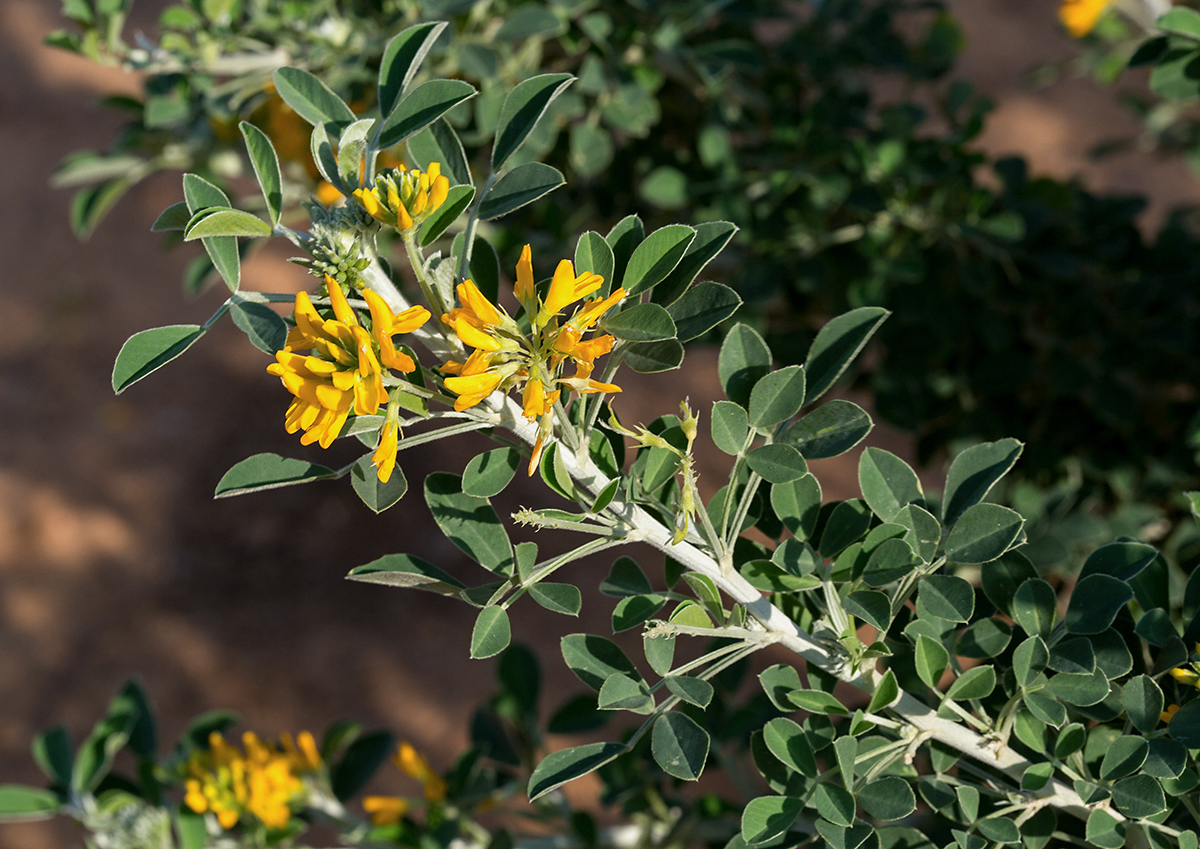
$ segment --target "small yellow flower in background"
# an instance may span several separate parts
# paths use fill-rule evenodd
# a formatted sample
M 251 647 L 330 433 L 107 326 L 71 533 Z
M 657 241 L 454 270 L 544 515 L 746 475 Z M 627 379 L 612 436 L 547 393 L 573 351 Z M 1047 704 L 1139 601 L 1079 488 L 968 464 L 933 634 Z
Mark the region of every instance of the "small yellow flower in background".
M 1171 676 L 1181 683 L 1190 686 L 1200 688 L 1200 674 L 1192 670 L 1180 668 L 1170 670 Z
M 404 741 L 400 744 L 396 754 L 393 758 L 393 762 L 399 769 L 422 783 L 426 799 L 431 802 L 441 802 L 446 798 L 447 787 L 445 781 L 434 771 L 426 759 L 408 742 Z
M 344 197 L 340 191 L 329 182 L 322 180 L 317 186 L 314 195 L 317 201 L 326 207 L 331 207 Z
M 1085 36 L 1093 30 L 1104 12 L 1110 4 L 1112 0 L 1063 0 L 1059 10 L 1059 18 L 1072 37 L 1079 38 Z
M 267 828 L 285 829 L 293 814 L 302 806 L 304 788 L 301 775 L 318 771 L 321 767 L 321 761 L 311 734 L 303 731 L 294 743 L 286 736 L 281 747 L 266 745 L 250 731 L 243 735 L 243 752 L 228 743 L 215 731 L 209 738 L 210 750 L 193 753 L 187 764 L 188 777 L 185 782 L 185 805 L 196 813 L 212 812 L 223 829 L 230 830 L 247 815 L 256 818 Z
M 406 800 L 398 797 L 378 796 L 367 796 L 362 799 L 362 807 L 368 814 L 373 825 L 378 826 L 392 825 L 399 822 L 409 810 L 410 805 Z
M 459 411 L 475 406 L 494 391 L 522 387 L 522 409 L 527 419 L 539 421 L 539 434 L 528 470 L 532 474 L 553 431 L 553 409 L 565 389 L 581 394 L 621 392 L 618 386 L 591 379 L 596 359 L 610 352 L 616 340 L 608 335 L 583 338 L 607 311 L 619 304 L 626 294 L 620 287 L 608 296 L 587 301 L 567 320 L 561 314 L 565 309 L 600 290 L 605 280 L 590 271 L 577 275 L 570 260 L 559 262 L 544 300 L 538 297 L 534 280 L 530 246 L 525 245 L 516 269 L 515 293 L 531 323 L 531 335 L 527 337 L 516 322 L 499 306 L 490 302 L 470 279 L 456 287 L 460 305 L 442 317 L 465 346 L 475 349 L 465 362 L 447 362 L 443 367 L 446 388 L 458 395 L 454 408 Z M 574 376 L 562 376 L 563 366 L 569 361 L 575 364 Z
M 296 326 L 290 331 L 285 346 L 267 370 L 278 377 L 294 398 L 285 418 L 287 432 L 305 431 L 300 442 L 306 446 L 315 442 L 327 449 L 340 433 L 352 409 L 356 415 L 374 415 L 387 398 L 383 382 L 383 371 L 388 368 L 411 374 L 417 367 L 412 358 L 396 349 L 391 336 L 419 329 L 431 316 L 425 307 L 416 306 L 394 315 L 380 296 L 367 288 L 362 292 L 371 316 L 371 330 L 364 329 L 337 282 L 327 275 L 325 281 L 335 318 L 322 319 L 305 291 L 296 296 L 294 315 Z
M 357 189 L 352 195 L 372 217 L 386 225 L 395 227 L 402 231 L 410 230 L 439 208 L 447 199 L 449 186 L 448 178 L 440 173 L 440 163 L 430 163 L 428 171 L 410 170 L 403 166 L 382 171 L 376 175 L 374 187 Z
M 1176 704 L 1171 704 L 1163 711 L 1160 717 L 1161 721 L 1168 724 L 1170 723 L 1174 716 L 1181 708 L 1181 706 Z

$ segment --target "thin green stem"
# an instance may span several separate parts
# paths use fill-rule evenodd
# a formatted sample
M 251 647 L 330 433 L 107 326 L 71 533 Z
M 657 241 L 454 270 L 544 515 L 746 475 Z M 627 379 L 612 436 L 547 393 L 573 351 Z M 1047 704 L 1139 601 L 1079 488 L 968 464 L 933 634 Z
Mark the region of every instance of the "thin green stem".
M 498 175 L 494 172 L 488 176 L 483 187 L 476 197 L 470 209 L 467 224 L 464 233 L 464 242 L 457 271 L 457 277 L 461 280 L 467 278 L 470 265 L 482 201 L 496 180 Z
M 402 240 L 405 247 L 408 260 L 424 296 L 433 314 L 433 321 L 444 339 L 451 341 L 446 329 L 441 321 L 441 316 L 449 311 L 447 307 L 442 301 L 441 296 L 428 278 L 424 268 L 424 258 L 416 241 L 415 233 L 411 230 L 402 232 Z

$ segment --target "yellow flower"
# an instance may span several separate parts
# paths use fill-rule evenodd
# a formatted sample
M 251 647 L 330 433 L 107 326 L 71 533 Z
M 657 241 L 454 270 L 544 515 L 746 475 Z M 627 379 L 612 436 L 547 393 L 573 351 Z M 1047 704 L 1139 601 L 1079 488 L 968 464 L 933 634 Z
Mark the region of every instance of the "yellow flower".
M 479 403 L 491 393 L 523 386 L 522 407 L 526 419 L 539 421 L 539 431 L 528 472 L 532 474 L 553 432 L 553 409 L 565 389 L 581 394 L 621 392 L 619 386 L 590 379 L 597 358 L 612 351 L 615 340 L 610 335 L 583 338 L 607 311 L 620 303 L 627 293 L 619 288 L 608 296 L 585 302 L 569 319 L 560 314 L 567 308 L 602 288 L 603 278 L 591 272 L 576 275 L 573 264 L 565 259 L 558 264 L 544 300 L 538 297 L 534 281 L 530 246 L 526 245 L 517 264 L 515 293 L 531 322 L 529 335 L 498 305 L 491 303 L 469 279 L 457 288 L 460 305 L 442 317 L 466 347 L 475 349 L 464 363 L 452 362 L 443 365 L 446 388 L 458 395 L 454 408 L 461 411 Z M 561 373 L 567 361 L 575 363 L 575 375 L 565 378 Z
M 1164 723 L 1169 724 L 1177 712 L 1181 709 L 1180 705 L 1175 704 L 1171 704 L 1161 713 L 1160 720 Z
M 354 191 L 353 196 L 371 216 L 382 223 L 404 231 L 410 230 L 439 208 L 447 199 L 449 187 L 448 178 L 440 173 L 440 164 L 435 162 L 430 164 L 427 172 L 407 169 L 404 165 L 383 171 L 376 175 L 375 184 L 372 188 L 361 188 Z
M 322 180 L 317 186 L 315 193 L 315 197 L 319 203 L 326 207 L 331 207 L 343 198 L 342 193 L 329 182 Z
M 383 425 L 378 446 L 372 458 L 372 463 L 377 469 L 378 481 L 386 483 L 395 469 L 398 448 L 399 425 L 395 420 L 388 418 Z
M 367 796 L 362 799 L 362 807 L 368 814 L 373 825 L 382 826 L 398 823 L 402 819 L 409 809 L 409 803 L 404 799 L 398 797 L 376 796 Z
M 393 758 L 395 765 L 404 772 L 422 783 L 426 799 L 431 802 L 440 802 L 445 799 L 447 788 L 445 781 L 434 771 L 426 759 L 408 742 L 404 741 L 400 744 L 397 752 Z
M 305 291 L 296 296 L 294 315 L 296 325 L 289 333 L 285 346 L 267 370 L 280 378 L 284 386 L 295 397 L 284 421 L 288 432 L 305 431 L 300 443 L 307 445 L 315 442 L 327 449 L 337 437 L 352 409 L 357 416 L 375 414 L 387 396 L 383 382 L 383 369 L 395 369 L 408 374 L 416 369 L 416 363 L 407 355 L 396 350 L 391 337 L 395 334 L 412 332 L 424 324 L 431 314 L 419 305 L 394 315 L 379 295 L 367 288 L 362 292 L 371 314 L 371 331 L 361 326 L 337 282 L 327 275 L 325 281 L 334 315 L 333 319 L 322 319 Z
M 185 782 L 185 805 L 196 813 L 212 812 L 223 829 L 231 829 L 246 816 L 256 817 L 266 828 L 281 829 L 286 827 L 294 812 L 302 806 L 304 786 L 299 774 L 319 769 L 320 761 L 310 734 L 302 732 L 298 749 L 287 739 L 283 749 L 264 744 L 251 731 L 243 735 L 244 754 L 229 744 L 215 731 L 209 738 L 209 751 L 193 753 L 187 764 L 189 776 Z
M 1060 20 L 1071 35 L 1076 38 L 1080 38 L 1091 32 L 1106 9 L 1110 4 L 1111 0 L 1063 0 L 1059 10 L 1059 16 Z

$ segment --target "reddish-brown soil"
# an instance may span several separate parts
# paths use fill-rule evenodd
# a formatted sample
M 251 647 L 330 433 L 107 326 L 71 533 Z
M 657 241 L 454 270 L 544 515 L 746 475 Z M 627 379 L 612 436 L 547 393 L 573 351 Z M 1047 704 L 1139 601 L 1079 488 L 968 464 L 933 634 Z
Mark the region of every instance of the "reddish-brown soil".
M 471 442 L 401 456 L 413 493 L 384 516 L 372 516 L 343 481 L 220 501 L 210 498 L 217 479 L 232 463 L 259 450 L 309 456 L 280 427 L 287 400 L 261 355 L 224 322 L 188 355 L 116 399 L 108 386 L 113 357 L 127 335 L 150 326 L 203 321 L 215 307 L 217 295 L 185 301 L 177 283 L 190 249 L 164 253 L 147 228 L 161 209 L 178 199 L 177 177 L 156 178 L 131 193 L 86 245 L 76 242 L 67 228 L 68 193 L 47 188 L 47 176 L 67 151 L 107 145 L 116 122 L 94 105 L 98 95 L 135 86 L 131 78 L 41 46 L 42 36 L 57 25 L 58 0 L 5 0 L 0 6 L 0 254 L 4 262 L 0 297 L 0 783 L 41 781 L 27 748 L 35 731 L 62 722 L 81 738 L 126 677 L 141 676 L 160 711 L 167 740 L 194 714 L 217 707 L 237 709 L 263 735 L 323 726 L 347 715 L 391 728 L 424 748 L 441 767 L 463 742 L 472 706 L 492 692 L 493 663 L 467 660 L 470 609 L 431 595 L 388 590 L 343 581 L 347 570 L 387 552 L 412 551 L 468 579 L 474 568 L 432 529 L 418 489 L 425 474 L 436 469 L 459 470 Z M 1129 123 L 1110 95 L 1083 81 L 1032 92 L 1021 74 L 1039 62 L 1067 57 L 1073 49 L 1055 27 L 1052 4 L 1038 0 L 960 0 L 970 44 L 961 71 L 1000 102 L 983 143 L 991 151 L 1026 153 L 1038 170 L 1062 176 L 1082 172 L 1097 189 L 1150 191 L 1161 206 L 1193 200 L 1197 185 L 1178 163 L 1155 164 L 1135 153 L 1097 166 L 1085 158 L 1089 145 Z M 557 659 L 557 638 L 570 631 L 606 631 L 611 603 L 590 590 L 581 621 L 554 616 L 526 602 L 517 607 L 515 639 L 540 645 L 552 707 L 577 686 Z M 714 354 L 696 350 L 684 372 L 628 382 L 618 405 L 627 420 L 650 420 L 683 393 L 705 411 L 717 393 Z M 48 849 L 81 844 L 73 828 L 54 823 L 3 826 L 0 844 L 21 849 Z M 308 282 L 277 250 L 261 255 L 246 268 L 247 287 L 292 292 Z M 829 498 L 854 493 L 853 456 L 819 469 Z M 540 488 L 521 483 L 500 498 L 502 508 L 543 503 Z M 584 589 L 597 585 L 608 559 L 573 567 Z M 877 429 L 868 442 L 906 451 L 905 438 Z M 721 461 L 708 456 L 703 479 L 715 486 Z

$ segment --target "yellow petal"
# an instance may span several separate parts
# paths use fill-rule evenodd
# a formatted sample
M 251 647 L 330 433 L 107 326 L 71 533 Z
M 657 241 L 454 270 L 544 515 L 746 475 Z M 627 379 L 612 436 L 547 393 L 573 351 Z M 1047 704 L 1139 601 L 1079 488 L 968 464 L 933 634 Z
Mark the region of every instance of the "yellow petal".
M 585 330 L 591 327 L 606 312 L 621 301 L 627 293 L 623 288 L 619 288 L 606 298 L 590 301 L 572 317 L 571 324 L 581 330 Z
M 372 462 L 376 467 L 379 481 L 385 483 L 389 480 L 396 463 L 398 444 L 398 427 L 396 422 L 388 420 L 383 427 L 378 447 L 372 458 Z
M 485 372 L 480 374 L 445 378 L 444 383 L 448 389 L 458 395 L 479 395 L 485 397 L 496 389 L 501 381 L 501 376 L 492 372 Z
M 479 320 L 484 326 L 491 327 L 496 326 L 501 323 L 501 314 L 471 280 L 467 279 L 456 287 L 460 302 L 467 309 L 474 313 Z
M 543 304 L 542 314 L 547 317 L 554 315 L 583 296 L 577 293 L 576 280 L 573 264 L 568 260 L 563 259 L 558 265 L 554 273 L 547 296 Z
M 337 281 L 330 276 L 326 274 L 325 281 L 331 304 L 336 320 L 349 327 L 357 326 L 358 322 L 345 297 Z
M 400 821 L 408 811 L 410 805 L 406 800 L 397 797 L 367 796 L 362 799 L 362 807 L 368 814 L 373 825 L 382 826 L 394 824 Z
M 475 325 L 465 315 L 458 317 L 454 324 L 455 330 L 460 341 L 465 345 L 482 350 L 492 352 L 499 350 L 501 346 L 496 338 L 486 333 Z
M 449 181 L 447 177 L 443 176 L 438 176 L 433 173 L 435 168 L 439 167 L 437 163 L 432 163 L 430 167 L 430 172 L 432 179 L 430 191 L 430 212 L 434 211 L 441 207 L 448 197 Z
M 527 244 L 523 249 L 516 268 L 516 275 L 515 294 L 518 299 L 525 307 L 528 313 L 533 313 L 532 305 L 536 296 L 536 290 L 533 275 L 531 257 L 531 247 Z
M 422 306 L 413 306 L 394 316 L 391 334 L 411 333 L 425 324 L 431 317 L 430 311 Z

